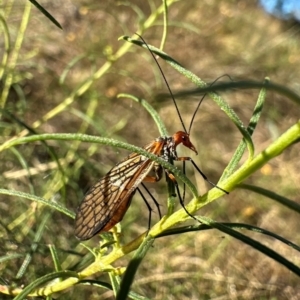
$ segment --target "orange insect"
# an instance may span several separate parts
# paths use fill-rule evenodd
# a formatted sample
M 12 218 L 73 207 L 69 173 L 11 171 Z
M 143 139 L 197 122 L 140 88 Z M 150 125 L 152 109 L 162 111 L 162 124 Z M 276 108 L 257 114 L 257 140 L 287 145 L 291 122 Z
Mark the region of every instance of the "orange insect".
M 122 220 L 139 185 L 143 182 L 156 182 L 161 179 L 164 171 L 167 175 L 175 184 L 176 189 L 181 205 L 189 216 L 195 219 L 195 217 L 190 214 L 185 207 L 174 175 L 157 163 L 142 155 L 133 153 L 115 166 L 88 191 L 78 208 L 75 220 L 75 234 L 78 239 L 83 240 L 89 239 L 98 233 L 108 231 L 115 225 Z M 170 137 L 160 137 L 150 143 L 144 147 L 145 150 L 164 159 L 168 162 L 173 161 L 190 161 L 205 180 L 225 193 L 229 193 L 210 182 L 207 178 L 190 157 L 178 157 L 176 151 L 176 147 L 181 144 L 198 154 L 196 149 L 190 140 L 189 134 L 186 130 L 178 109 L 175 99 L 172 97 L 180 119 L 185 131 L 178 131 Z M 163 73 L 161 73 L 171 94 L 172 93 L 165 78 Z M 192 119 L 192 122 L 203 98 L 203 97 L 197 107 Z M 146 203 L 150 212 L 149 223 L 151 219 L 151 207 Z M 148 175 L 150 171 L 154 171 L 155 176 Z M 149 50 L 152 55 L 154 54 Z

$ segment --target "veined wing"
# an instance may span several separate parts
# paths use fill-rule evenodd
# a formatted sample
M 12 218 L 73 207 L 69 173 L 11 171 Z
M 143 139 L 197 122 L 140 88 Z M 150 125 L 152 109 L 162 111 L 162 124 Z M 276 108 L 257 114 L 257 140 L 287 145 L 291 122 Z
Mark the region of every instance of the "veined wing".
M 155 163 L 144 156 L 134 153 L 132 154 L 112 168 L 107 174 L 88 191 L 78 209 L 75 220 L 75 234 L 79 239 L 84 240 L 88 239 L 102 231 L 108 231 L 116 224 L 121 221 L 128 208 L 137 187 L 152 169 Z M 154 154 L 159 155 L 163 146 L 163 142 L 152 142 L 144 148 L 146 150 Z

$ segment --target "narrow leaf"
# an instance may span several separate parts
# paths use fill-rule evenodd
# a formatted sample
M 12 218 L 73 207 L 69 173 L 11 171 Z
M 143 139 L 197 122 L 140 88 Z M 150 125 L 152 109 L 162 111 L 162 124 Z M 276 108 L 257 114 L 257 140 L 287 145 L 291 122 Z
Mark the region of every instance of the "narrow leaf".
M 120 286 L 120 290 L 116 298 L 116 300 L 126 300 L 132 283 L 136 272 L 140 264 L 145 256 L 152 245 L 154 241 L 153 237 L 149 235 L 144 240 L 136 252 L 133 258 L 130 262 L 127 268 Z
M 58 28 L 63 29 L 59 22 L 44 8 L 35 0 L 29 0 L 32 4 L 46 16 L 51 22 L 55 24 Z

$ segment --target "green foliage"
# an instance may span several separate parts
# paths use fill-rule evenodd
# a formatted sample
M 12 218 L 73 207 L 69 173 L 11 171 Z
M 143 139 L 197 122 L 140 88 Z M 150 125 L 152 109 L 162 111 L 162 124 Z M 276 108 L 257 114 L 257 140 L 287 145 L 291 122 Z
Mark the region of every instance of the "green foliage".
M 250 184 L 259 171 L 268 170 L 273 163 L 284 165 L 300 140 L 300 125 L 291 108 L 289 122 L 280 127 L 280 134 L 257 143 L 257 136 L 266 134 L 271 118 L 279 118 L 281 126 L 286 121 L 274 104 L 268 106 L 269 96 L 299 110 L 300 96 L 283 84 L 275 84 L 267 78 L 261 83 L 261 75 L 258 80 L 232 80 L 208 83 L 190 70 L 193 67 L 184 67 L 173 56 L 162 51 L 177 28 L 197 36 L 199 29 L 185 20 L 186 15 L 193 19 L 193 9 L 197 8 L 197 1 L 190 8 L 180 0 L 118 3 L 127 9 L 128 17 L 119 11 L 116 5 L 110 12 L 104 3 L 93 6 L 93 3 L 82 5 L 78 11 L 78 32 L 83 31 L 90 38 L 90 44 L 78 43 L 79 53 L 72 49 L 68 56 L 56 49 L 55 39 L 47 38 L 45 52 L 34 49 L 34 39 L 31 48 L 23 42 L 32 37 L 35 29 L 29 26 L 33 22 L 32 3 L 42 14 L 35 10 L 35 17 L 53 31 L 53 24 L 64 29 L 64 23 L 49 9 L 36 1 L 26 1 L 19 27 L 13 24 L 12 10 L 20 11 L 13 1 L 7 2 L 0 16 L 4 51 L 1 59 L 1 164 L 0 210 L 2 214 L 0 260 L 2 263 L 0 293 L 16 297 L 14 299 L 44 296 L 50 299 L 55 294 L 55 300 L 61 291 L 64 299 L 73 299 L 71 286 L 76 292 L 76 297 L 93 299 L 108 289 L 117 299 L 153 299 L 157 287 L 138 288 L 138 276 L 147 278 L 157 264 L 164 274 L 167 267 L 159 265 L 161 255 L 172 265 L 175 253 L 179 247 L 182 252 L 175 257 L 184 257 L 180 265 L 187 272 L 177 275 L 199 283 L 185 290 L 185 285 L 171 283 L 173 297 L 179 299 L 187 292 L 189 298 L 219 295 L 218 287 L 205 287 L 205 269 L 193 262 L 193 269 L 187 267 L 184 254 L 188 256 L 199 238 L 203 248 L 203 260 L 206 255 L 212 265 L 217 261 L 221 263 L 232 257 L 238 261 L 238 256 L 235 251 L 225 253 L 224 249 L 235 248 L 234 239 L 248 246 L 243 250 L 242 260 L 253 255 L 252 250 L 275 262 L 279 273 L 286 270 L 296 277 L 300 275 L 300 269 L 287 253 L 284 254 L 272 246 L 261 243 L 267 236 L 290 251 L 292 248 L 299 255 L 299 246 L 288 239 L 298 241 L 297 230 L 293 229 L 289 238 L 271 226 L 271 230 L 256 226 L 247 218 L 241 223 L 242 209 L 255 202 L 264 215 L 269 209 L 261 199 L 270 199 L 273 206 L 278 203 L 286 209 L 273 224 L 284 222 L 284 215 L 294 215 L 296 220 L 300 211 L 299 204 L 292 200 L 297 191 L 291 182 L 298 183 L 296 176 L 278 174 L 279 179 L 271 183 L 268 175 L 258 177 L 264 188 Z M 114 228 L 111 233 L 103 233 L 91 241 L 79 243 L 73 235 L 74 212 L 87 186 L 105 174 L 123 155 L 118 155 L 122 148 L 130 152 L 136 152 L 160 164 L 186 186 L 185 208 L 194 216 L 199 211 L 198 224 L 188 225 L 191 219 L 182 207 L 173 211 L 175 200 L 172 193 L 165 197 L 155 196 L 168 213 L 147 231 L 147 212 L 143 213 L 140 208 L 136 213 L 129 211 L 123 222 Z M 139 140 L 145 136 L 151 142 L 150 133 L 154 128 L 161 135 L 167 135 L 167 130 L 178 119 L 171 100 L 162 94 L 155 97 L 156 92 L 149 82 L 149 71 L 152 65 L 155 78 L 150 80 L 161 86 L 161 76 L 149 53 L 149 49 L 159 58 L 160 65 L 166 62 L 171 66 L 171 74 L 193 86 L 174 94 L 183 115 L 193 115 L 192 103 L 199 103 L 199 95 L 207 95 L 205 102 L 216 104 L 213 112 L 217 127 L 211 132 L 194 121 L 191 134 L 197 137 L 193 139 L 202 149 L 208 146 L 200 144 L 200 134 L 206 135 L 215 148 L 225 150 L 230 143 L 230 136 L 235 135 L 236 145 L 214 158 L 227 162 L 217 164 L 216 174 L 220 179 L 217 185 L 231 193 L 224 196 L 224 192 L 215 187 L 204 194 L 189 170 L 187 172 L 135 145 L 142 145 Z M 110 21 L 119 28 L 111 32 L 103 28 L 95 36 L 91 26 L 86 27 L 79 20 L 90 10 L 101 28 L 101 22 L 107 22 L 108 29 L 112 27 Z M 123 34 L 136 32 L 143 37 L 156 34 L 160 41 L 160 49 L 147 45 L 134 35 L 131 38 Z M 206 252 L 213 252 L 212 256 L 204 253 L 215 232 L 226 234 L 227 239 L 219 243 L 216 250 L 212 244 Z M 46 53 L 50 49 L 57 54 L 64 64 L 54 67 L 45 66 L 43 62 L 47 58 L 47 63 L 53 62 Z M 243 107 L 229 100 L 234 97 L 234 89 L 244 89 L 238 93 L 252 102 Z M 182 25 L 170 20 L 169 13 L 180 10 L 178 21 L 182 18 Z M 224 145 L 217 139 L 213 142 L 215 133 L 224 128 Z M 138 221 L 133 219 L 139 215 L 143 227 L 130 231 Z M 178 57 L 186 46 L 184 40 L 177 45 Z M 204 156 L 203 160 L 211 161 L 212 151 Z M 230 265 L 221 265 L 230 277 Z M 197 97 L 191 103 L 181 97 Z M 245 93 L 254 88 L 258 95 Z M 164 182 L 161 188 L 165 196 L 167 190 Z M 72 34 L 66 34 L 66 40 L 75 38 Z M 125 92 L 129 79 L 133 85 Z M 243 109 L 251 111 L 246 118 Z M 163 293 L 155 298 L 168 298 Z M 127 216 L 132 218 L 126 227 Z M 128 99 L 133 101 L 132 107 L 128 105 Z M 288 284 L 296 288 L 296 281 Z M 168 105 L 167 115 L 163 107 Z M 256 256 L 250 263 L 256 264 Z M 241 267 L 247 273 L 247 265 Z M 224 202 L 229 204 L 220 209 Z M 215 211 L 208 204 L 215 205 Z M 227 217 L 231 222 L 223 222 Z M 229 33 L 224 29 L 223 36 Z M 209 213 L 210 218 L 202 216 Z M 168 284 L 164 286 L 169 293 Z M 280 292 L 273 294 L 280 297 Z

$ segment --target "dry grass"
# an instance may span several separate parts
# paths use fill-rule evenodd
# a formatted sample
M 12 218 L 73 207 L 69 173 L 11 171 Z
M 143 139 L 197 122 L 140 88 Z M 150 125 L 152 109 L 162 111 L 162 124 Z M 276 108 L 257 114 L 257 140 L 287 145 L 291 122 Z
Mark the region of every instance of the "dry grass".
M 115 1 L 75 1 L 50 2 L 44 6 L 59 20 L 65 30 L 60 31 L 34 8 L 30 20 L 15 71 L 17 84 L 10 90 L 6 108 L 29 126 L 60 104 L 102 65 L 110 54 L 115 52 L 124 41 L 118 41 L 118 36 L 133 34 L 137 29 L 137 18 L 132 8 L 124 5 L 117 6 Z M 165 51 L 187 68 L 209 83 L 224 73 L 236 79 L 253 79 L 261 81 L 268 75 L 273 81 L 299 91 L 300 59 L 299 25 L 284 23 L 267 15 L 254 4 L 243 1 L 180 1 L 170 7 L 170 24 Z M 298 299 L 300 295 L 298 277 L 279 264 L 255 250 L 215 230 L 211 230 L 158 239 L 138 270 L 132 290 L 151 299 Z M 147 53 L 138 47 L 133 47 L 101 79 L 96 81 L 67 108 L 35 129 L 38 133 L 77 133 L 86 122 L 79 113 L 89 116 L 93 122 L 84 131 L 89 134 L 111 137 L 141 146 L 159 136 L 152 120 L 140 106 L 129 100 L 115 98 L 118 93 L 125 92 L 151 100 L 152 96 L 166 89 L 155 64 Z M 61 160 L 68 182 L 56 191 L 52 180 L 56 175 L 57 165 L 43 144 L 25 144 L 12 151 L 1 151 L 0 178 L 1 187 L 56 198 L 69 209 L 75 210 L 86 189 L 127 153 L 122 151 L 83 143 L 72 153 L 68 142 L 46 141 Z M 296 243 L 300 243 L 298 214 L 264 197 L 237 189 L 228 196 L 212 203 L 199 212 L 218 221 L 244 222 L 270 230 Z M 218 107 L 207 98 L 202 105 L 193 125 L 191 136 L 200 155 L 194 159 L 212 181 L 217 182 L 241 139 L 241 134 Z M 87 253 L 73 236 L 73 220 L 57 212 L 52 212 L 24 277 L 16 280 L 16 285 L 27 284 L 39 277 L 53 271 L 53 264 L 47 245 L 56 245 L 63 268 L 75 268 L 81 257 L 68 252 Z M 42 219 L 46 217 L 46 212 L 34 203 L 20 198 L 1 195 L 0 205 L 1 223 L 1 257 L 13 253 L 24 255 L 31 249 Z M 248 179 L 247 183 L 260 186 L 299 202 L 299 146 L 295 144 Z M 261 151 L 274 139 L 297 121 L 300 112 L 298 106 L 279 95 L 269 92 L 261 121 L 253 137 L 257 152 Z M 126 243 L 147 229 L 148 210 L 140 198 L 136 196 L 122 223 L 122 242 Z M 257 89 L 223 93 L 224 97 L 245 123 L 249 120 L 258 94 Z M 99 288 L 77 286 L 66 294 L 58 295 L 56 299 L 114 299 L 113 293 Z M 181 126 L 171 101 L 155 104 L 170 133 L 181 130 Z M 299 266 L 299 253 L 279 242 L 256 233 L 251 235 Z M 160 61 L 172 90 L 176 91 L 194 86 L 172 68 Z M 0 276 L 3 281 L 13 283 L 24 257 L 0 264 Z M 4 115 L 1 122 L 2 143 L 25 129 Z M 7 21 L 13 41 L 17 34 L 23 7 L 16 1 Z M 142 35 L 150 45 L 159 45 L 162 33 L 162 17 L 156 26 L 150 28 Z M 199 97 L 192 97 L 184 101 L 179 101 L 179 108 L 187 125 Z M 149 187 L 165 212 L 167 207 L 165 181 Z M 200 177 L 189 170 L 189 176 L 202 193 L 209 188 Z M 148 17 L 150 11 L 148 2 L 130 1 Z M 60 79 L 68 64 L 80 57 L 62 83 Z M 97 237 L 85 243 L 91 247 L 97 247 L 99 241 Z M 126 257 L 115 264 L 125 267 L 131 257 Z M 95 277 L 99 280 L 109 281 L 106 273 Z M 152 224 L 158 220 L 158 215 L 154 214 Z

